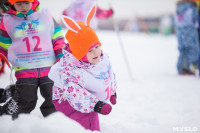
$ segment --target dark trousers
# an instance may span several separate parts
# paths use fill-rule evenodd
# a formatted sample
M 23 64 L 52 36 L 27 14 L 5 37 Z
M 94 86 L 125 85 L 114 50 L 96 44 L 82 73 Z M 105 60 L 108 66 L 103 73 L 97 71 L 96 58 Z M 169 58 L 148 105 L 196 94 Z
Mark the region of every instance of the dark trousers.
M 40 108 L 41 112 L 43 115 L 45 117 L 52 113 L 56 111 L 56 110 L 53 104 L 52 103 L 52 93 L 53 81 L 51 80 L 47 77 L 44 77 L 40 78 L 26 78 L 18 79 L 16 83 L 16 95 L 13 97 L 18 103 L 21 108 L 19 111 L 19 115 L 21 113 L 30 113 L 35 107 L 37 103 L 38 96 L 37 95 L 38 87 L 40 88 L 40 92 L 42 97 L 44 98 L 44 102 L 42 104 Z

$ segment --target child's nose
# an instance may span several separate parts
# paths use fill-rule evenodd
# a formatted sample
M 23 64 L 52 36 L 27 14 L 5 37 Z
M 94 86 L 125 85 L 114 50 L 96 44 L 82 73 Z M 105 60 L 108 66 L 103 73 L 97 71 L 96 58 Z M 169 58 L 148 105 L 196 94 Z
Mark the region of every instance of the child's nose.
M 27 7 L 25 4 L 22 4 L 22 8 L 24 11 Z
M 98 50 L 94 50 L 94 54 L 97 55 L 98 55 L 99 51 Z

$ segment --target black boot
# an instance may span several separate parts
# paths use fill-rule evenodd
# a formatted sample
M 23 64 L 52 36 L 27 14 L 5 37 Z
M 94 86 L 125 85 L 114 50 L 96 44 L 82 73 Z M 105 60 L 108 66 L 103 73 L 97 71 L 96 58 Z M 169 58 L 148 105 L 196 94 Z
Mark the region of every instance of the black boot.
M 4 111 L 3 110 L 2 106 L 0 106 L 0 116 L 2 116 Z
M 16 92 L 16 85 L 14 84 L 12 84 L 6 87 L 4 92 L 4 96 L 6 99 L 7 101 L 8 98 L 13 97 Z
M 181 70 L 183 71 L 178 74 L 185 75 L 195 75 L 195 72 L 193 71 L 189 68 L 184 68 Z
M 21 108 L 16 100 L 15 101 L 12 97 L 2 106 L 0 106 L 0 115 L 5 115 L 3 114 L 10 115 L 11 115 L 13 119 L 16 119 L 18 116 L 19 112 Z
M 7 101 L 5 100 L 7 100 L 14 95 L 16 88 L 15 90 L 15 85 L 13 84 L 10 85 L 5 88 L 6 89 L 0 88 L 0 103 L 3 103 Z
M 4 89 L 2 88 L 0 88 L 0 103 L 4 103 L 6 101 L 3 95 L 4 95 Z

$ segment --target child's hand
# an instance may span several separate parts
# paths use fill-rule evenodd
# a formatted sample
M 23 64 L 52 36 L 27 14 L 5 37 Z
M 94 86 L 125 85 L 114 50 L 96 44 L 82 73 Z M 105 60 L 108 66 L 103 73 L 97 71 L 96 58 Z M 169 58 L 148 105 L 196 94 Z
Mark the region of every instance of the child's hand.
M 116 100 L 117 98 L 116 93 L 113 95 L 111 95 L 110 100 L 110 101 L 114 106 L 116 104 Z
M 105 103 L 101 101 L 97 102 L 97 103 L 94 108 L 94 111 L 101 114 L 106 115 L 107 115 L 111 112 L 112 108 L 110 104 Z

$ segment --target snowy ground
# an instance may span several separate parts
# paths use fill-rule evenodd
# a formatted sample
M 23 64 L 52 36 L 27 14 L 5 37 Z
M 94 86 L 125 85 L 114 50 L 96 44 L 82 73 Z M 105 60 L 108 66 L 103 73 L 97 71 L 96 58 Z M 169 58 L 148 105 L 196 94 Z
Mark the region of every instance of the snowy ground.
M 118 94 L 117 105 L 113 106 L 112 112 L 107 116 L 100 115 L 100 121 L 101 131 L 104 133 L 169 133 L 178 132 L 178 128 L 183 127 L 191 130 L 196 133 L 200 132 L 200 79 L 196 76 L 177 76 L 176 65 L 178 54 L 176 37 L 174 36 L 165 37 L 161 35 L 152 35 L 128 33 L 121 33 L 121 38 L 124 45 L 132 73 L 127 71 L 127 68 L 122 54 L 117 36 L 115 32 L 107 31 L 98 31 L 98 34 L 101 41 L 103 50 L 110 55 L 113 67 L 117 75 L 118 87 L 117 96 Z M 63 133 L 71 132 L 78 133 L 90 132 L 84 130 L 80 125 L 70 120 L 60 113 L 55 113 L 46 118 L 43 118 L 39 110 L 39 108 L 43 100 L 38 92 L 39 100 L 36 109 L 29 115 L 20 115 L 18 119 L 14 121 L 12 121 L 10 116 L 4 116 L 0 117 L 0 133 L 56 133 L 54 132 Z M 9 82 L 9 71 L 7 68 L 7 74 L 0 78 L 0 87 L 5 87 Z M 131 81 L 129 77 L 129 73 L 133 74 L 134 81 Z

